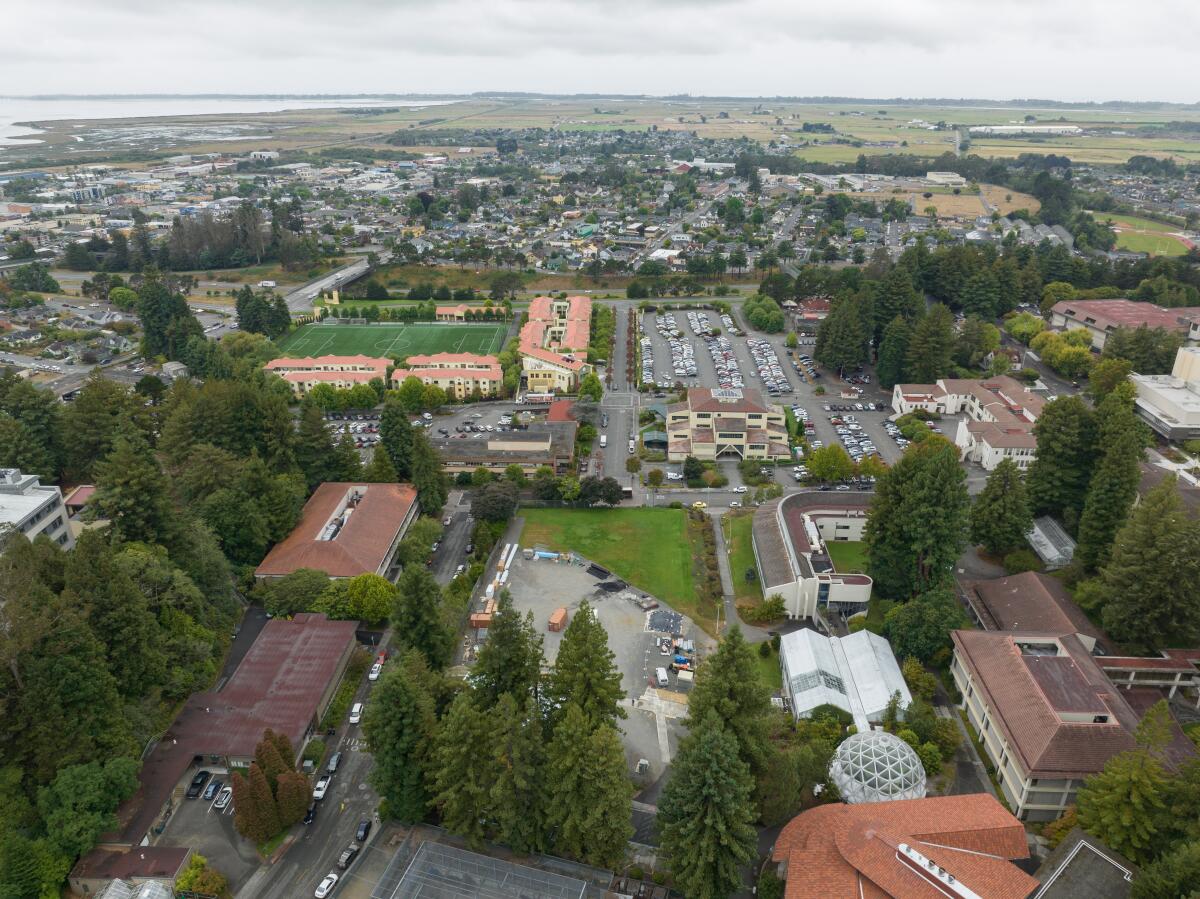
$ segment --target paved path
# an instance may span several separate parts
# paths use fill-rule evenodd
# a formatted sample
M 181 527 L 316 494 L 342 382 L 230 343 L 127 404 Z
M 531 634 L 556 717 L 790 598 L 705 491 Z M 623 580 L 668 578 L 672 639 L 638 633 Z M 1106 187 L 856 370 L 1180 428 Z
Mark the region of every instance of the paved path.
M 716 509 L 708 511 L 715 536 L 718 567 L 722 583 L 724 614 L 727 624 L 735 624 L 739 625 L 746 640 L 751 643 L 761 643 L 771 638 L 768 631 L 743 621 L 738 614 L 736 606 L 736 596 L 729 562 L 730 550 L 726 543 L 723 531 L 722 518 L 725 510 Z

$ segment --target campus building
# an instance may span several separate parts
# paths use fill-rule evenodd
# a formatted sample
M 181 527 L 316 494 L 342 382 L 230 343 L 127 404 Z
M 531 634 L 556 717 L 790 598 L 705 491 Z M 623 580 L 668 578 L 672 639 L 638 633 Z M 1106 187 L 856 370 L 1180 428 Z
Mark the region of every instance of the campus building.
M 468 398 L 477 393 L 484 398 L 499 396 L 503 382 L 503 374 L 498 359 L 493 356 L 449 352 L 430 355 L 415 355 L 406 358 L 404 368 L 394 369 L 392 376 L 392 387 L 397 388 L 407 377 L 416 377 L 425 384 L 440 387 L 450 396 L 460 400 Z
M 1058 302 L 1052 307 L 1050 325 L 1053 330 L 1069 330 L 1084 329 L 1089 332 L 1093 348 L 1098 351 L 1103 350 L 1107 335 L 1118 328 L 1136 328 L 1144 325 L 1149 328 L 1160 328 L 1182 334 L 1189 345 L 1200 343 L 1200 307 L 1164 308 L 1151 303 L 1120 299 L 1102 299 L 1098 300 L 1071 300 Z
M 493 314 L 493 310 L 484 305 L 463 304 L 453 305 L 439 305 L 435 307 L 435 320 L 441 322 L 463 322 L 480 319 Z M 504 311 L 498 308 L 494 314 L 500 314 Z
M 578 423 L 573 420 L 537 422 L 524 429 L 515 429 L 488 435 L 483 439 L 459 439 L 453 438 L 431 439 L 431 443 L 440 458 L 444 471 L 451 476 L 464 472 L 471 473 L 482 467 L 499 477 L 511 465 L 517 465 L 530 477 L 541 467 L 549 467 L 557 473 L 570 472 Z
M 6 526 L 32 540 L 42 534 L 68 551 L 74 547 L 74 538 L 67 524 L 68 515 L 60 488 L 50 485 L 41 485 L 38 475 L 26 474 L 15 468 L 0 469 L 0 526 Z
M 542 296 L 532 300 L 527 313 L 528 317 L 519 334 L 519 348 L 527 391 L 538 393 L 571 392 L 578 388 L 580 379 L 589 369 L 586 359 L 590 335 L 591 299 L 583 295 L 562 299 Z
M 669 462 L 681 462 L 689 455 L 701 460 L 714 460 L 722 458 L 774 460 L 785 460 L 790 458 L 785 415 L 781 406 L 764 402 L 758 390 L 693 388 L 688 390 L 685 402 L 667 406 L 666 423 Z
M 961 414 L 967 416 L 959 422 L 954 440 L 964 460 L 976 463 L 990 472 L 1004 459 L 1012 459 L 1022 471 L 1029 467 L 1036 455 L 1036 441 L 1033 426 L 1045 405 L 1046 400 L 1008 376 L 998 376 L 984 380 L 962 379 L 940 379 L 934 384 L 895 384 L 893 391 L 892 409 L 901 416 L 919 410 L 939 414 Z
M 272 548 L 255 572 L 257 578 L 281 578 L 301 568 L 321 570 L 332 578 L 348 578 L 367 573 L 389 576 L 397 547 L 419 512 L 416 490 L 409 484 L 327 482 L 319 485 L 302 510 L 300 521 L 287 537 Z
M 387 358 L 376 358 L 363 355 L 347 356 L 326 355 L 318 357 L 290 358 L 278 358 L 267 363 L 265 369 L 278 375 L 286 381 L 296 395 L 303 396 L 318 384 L 326 384 L 337 389 L 347 389 L 359 384 L 366 384 L 375 379 L 385 381 L 390 363 Z
M 1157 433 L 1169 440 L 1182 441 L 1200 438 L 1200 347 L 1193 346 L 1179 349 L 1170 375 L 1150 375 L 1132 374 L 1130 379 L 1137 389 L 1135 411 Z
M 822 619 L 831 612 L 848 616 L 866 610 L 873 581 L 865 574 L 843 574 L 836 571 L 825 546 L 826 541 L 862 541 L 870 500 L 868 496 L 854 493 L 818 492 L 793 494 L 765 503 L 755 510 L 752 528 L 753 550 L 764 595 L 783 595 L 787 617 L 794 619 Z

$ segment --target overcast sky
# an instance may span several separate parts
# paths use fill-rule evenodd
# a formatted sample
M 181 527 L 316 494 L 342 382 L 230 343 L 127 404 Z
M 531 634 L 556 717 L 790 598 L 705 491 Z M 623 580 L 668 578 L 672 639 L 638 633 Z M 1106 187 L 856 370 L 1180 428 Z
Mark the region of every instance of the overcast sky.
M 1200 101 L 1200 3 L 1195 0 L 865 0 L 849 3 L 799 0 L 165 0 L 20 0 L 4 4 L 4 38 L 0 40 L 0 93 L 205 92 L 467 92 L 483 90 L 667 94 L 808 95 L 1164 100 Z

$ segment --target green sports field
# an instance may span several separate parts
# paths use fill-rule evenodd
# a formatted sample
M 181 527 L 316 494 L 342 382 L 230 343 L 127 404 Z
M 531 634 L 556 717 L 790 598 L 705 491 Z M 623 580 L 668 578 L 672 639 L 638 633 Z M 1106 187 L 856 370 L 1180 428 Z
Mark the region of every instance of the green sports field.
M 449 352 L 463 352 L 487 355 L 497 353 L 502 349 L 507 324 L 387 323 L 368 325 L 309 324 L 301 327 L 280 341 L 279 347 L 286 356 L 299 357 L 326 355 L 351 355 L 360 354 L 375 357 L 401 357 Z

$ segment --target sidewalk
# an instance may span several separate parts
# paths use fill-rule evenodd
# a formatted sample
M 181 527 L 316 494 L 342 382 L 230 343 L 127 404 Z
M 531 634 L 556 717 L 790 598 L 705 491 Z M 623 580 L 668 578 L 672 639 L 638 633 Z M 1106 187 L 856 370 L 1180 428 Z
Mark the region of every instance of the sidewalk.
M 722 518 L 724 510 L 709 510 L 709 517 L 714 530 L 719 573 L 721 578 L 725 617 L 728 623 L 739 625 L 748 643 L 760 643 L 771 639 L 767 630 L 748 624 L 740 619 L 736 606 L 736 596 L 729 561 L 729 550 L 723 533 Z

